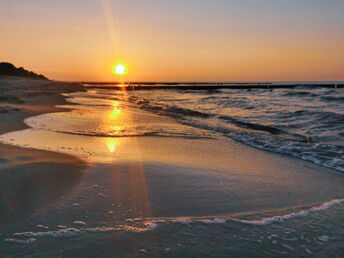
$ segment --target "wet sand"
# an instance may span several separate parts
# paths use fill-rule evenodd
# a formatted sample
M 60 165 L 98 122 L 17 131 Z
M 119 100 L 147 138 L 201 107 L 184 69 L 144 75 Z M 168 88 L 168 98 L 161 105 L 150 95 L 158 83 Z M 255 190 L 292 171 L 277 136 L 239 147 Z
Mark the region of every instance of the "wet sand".
M 261 248 L 276 255 L 295 254 L 296 243 L 289 249 L 274 253 L 271 242 L 274 238 L 271 232 L 236 223 L 235 219 L 245 219 L 252 221 L 281 214 L 289 214 L 321 205 L 325 202 L 344 197 L 344 178 L 342 173 L 291 157 L 254 149 L 226 138 L 212 139 L 205 138 L 191 139 L 160 137 L 93 137 L 82 135 L 64 134 L 44 130 L 44 126 L 6 134 L 3 140 L 15 145 L 29 146 L 35 149 L 28 149 L 0 144 L 2 181 L 0 187 L 2 199 L 3 220 L 10 221 L 1 225 L 0 254 L 64 257 L 81 256 L 85 257 L 98 256 L 110 257 L 115 255 L 126 256 L 204 256 L 213 254 L 253 255 Z M 25 129 L 20 119 L 46 112 L 56 112 L 69 110 L 61 95 L 55 99 L 54 86 L 50 85 L 47 97 L 34 95 L 16 94 L 25 103 L 4 103 L 1 107 L 21 109 L 7 111 L 4 116 L 0 115 L 2 123 L 12 130 Z M 141 111 L 116 106 L 115 111 L 120 107 L 125 115 L 122 122 L 134 121 L 139 124 L 147 121 L 156 126 L 179 126 L 171 118 L 164 118 Z M 77 112 L 75 118 L 71 115 L 53 115 L 47 120 L 57 125 L 61 122 L 77 127 L 88 122 L 87 117 L 95 123 L 104 118 L 99 124 L 108 126 L 108 116 L 91 116 L 87 110 Z M 236 235 L 240 235 L 240 242 L 232 249 L 231 243 L 237 242 Z M 50 105 L 64 105 L 68 109 L 57 108 Z M 265 248 L 259 247 L 264 241 L 268 241 Z M 305 247 L 298 254 L 308 253 Z M 60 153 L 45 151 L 57 149 Z M 298 232 L 293 227 L 287 231 Z M 64 93 L 69 88 L 63 88 Z M 86 118 L 80 115 L 86 113 Z M 113 114 L 112 108 L 108 111 Z
M 72 156 L 54 152 L 43 151 L 26 148 L 21 148 L 0 143 L 0 227 L 9 227 L 18 220 L 23 220 L 35 213 L 40 211 L 41 208 L 67 193 L 79 182 L 86 165 L 84 161 Z M 58 108 L 55 105 L 66 103 L 60 92 L 70 92 L 83 90 L 80 86 L 47 81 L 41 81 L 25 79 L 13 77 L 0 77 L 0 90 L 1 94 L 0 105 L 0 135 L 9 131 L 21 130 L 28 127 L 22 122 L 26 118 L 32 116 L 50 112 L 59 112 L 67 110 Z

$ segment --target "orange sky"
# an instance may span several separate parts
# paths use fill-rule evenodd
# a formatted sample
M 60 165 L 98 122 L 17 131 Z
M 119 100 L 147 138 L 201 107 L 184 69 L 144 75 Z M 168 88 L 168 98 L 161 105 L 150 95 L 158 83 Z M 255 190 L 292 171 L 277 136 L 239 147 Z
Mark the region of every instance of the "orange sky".
M 112 81 L 120 79 L 112 73 L 112 65 L 120 61 L 128 65 L 128 74 L 124 75 L 125 80 L 147 81 L 275 81 L 298 80 L 344 80 L 344 1 L 302 0 L 293 0 L 284 2 L 271 0 L 251 1 L 216 0 L 212 1 L 201 0 L 188 2 L 176 0 L 132 0 L 122 1 L 100 0 L 51 1 L 35 0 L 18 1 L 2 0 L 0 4 L 0 61 L 7 61 L 45 75 L 52 79 L 63 80 L 73 80 Z

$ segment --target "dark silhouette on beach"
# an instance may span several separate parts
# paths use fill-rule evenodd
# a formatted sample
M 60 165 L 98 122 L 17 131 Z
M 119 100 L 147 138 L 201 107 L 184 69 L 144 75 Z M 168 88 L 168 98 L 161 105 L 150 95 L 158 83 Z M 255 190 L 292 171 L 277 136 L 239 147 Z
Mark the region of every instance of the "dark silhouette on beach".
M 10 63 L 5 62 L 1 62 L 0 65 L 0 75 L 11 76 L 27 77 L 28 78 L 40 80 L 47 80 L 49 79 L 44 76 L 43 75 L 34 73 L 35 72 L 25 70 L 23 67 L 17 68 L 12 64 Z

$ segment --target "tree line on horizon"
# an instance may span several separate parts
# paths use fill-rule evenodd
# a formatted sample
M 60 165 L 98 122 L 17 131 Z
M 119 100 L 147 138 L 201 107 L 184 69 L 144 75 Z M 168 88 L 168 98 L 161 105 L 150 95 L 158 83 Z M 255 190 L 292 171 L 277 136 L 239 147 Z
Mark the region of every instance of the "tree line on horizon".
M 49 80 L 45 76 L 41 74 L 37 74 L 31 71 L 29 71 L 25 69 L 22 67 L 16 68 L 13 64 L 6 62 L 1 62 L 0 65 L 0 75 L 24 77 L 39 80 Z

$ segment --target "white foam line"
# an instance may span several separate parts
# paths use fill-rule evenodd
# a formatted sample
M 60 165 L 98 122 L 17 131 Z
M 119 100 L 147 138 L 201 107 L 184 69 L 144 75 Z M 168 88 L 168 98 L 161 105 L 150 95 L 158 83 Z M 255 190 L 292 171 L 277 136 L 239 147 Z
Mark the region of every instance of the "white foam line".
M 169 222 L 176 223 L 185 224 L 189 224 L 193 222 L 194 221 L 190 218 L 185 217 L 183 218 L 179 218 L 167 220 Z
M 36 232 L 28 232 L 14 233 L 13 236 L 20 237 L 26 237 L 29 239 L 19 239 L 9 238 L 5 239 L 6 242 L 10 242 L 24 244 L 29 244 L 35 241 L 39 238 L 45 237 L 58 238 L 67 238 L 86 233 L 99 233 L 121 231 L 136 233 L 141 233 L 153 231 L 162 223 L 170 223 L 189 224 L 193 223 L 216 224 L 225 224 L 228 220 L 251 225 L 264 226 L 276 222 L 282 222 L 294 218 L 307 216 L 311 213 L 323 211 L 328 209 L 335 205 L 339 205 L 344 202 L 344 199 L 336 199 L 331 201 L 323 203 L 322 205 L 313 207 L 309 209 L 278 216 L 270 217 L 259 220 L 242 220 L 242 219 L 218 217 L 213 219 L 207 218 L 200 218 L 184 217 L 165 219 L 152 219 L 144 222 L 144 227 L 139 227 L 127 225 L 121 225 L 117 227 L 101 227 L 77 229 L 75 228 L 64 228 L 56 231 Z
M 119 228 L 107 227 L 97 227 L 95 228 L 87 228 L 83 230 L 85 231 L 94 233 L 98 233 L 111 232 L 117 231 L 121 230 Z
M 150 221 L 148 222 L 146 222 L 145 225 L 147 227 L 143 228 L 136 227 L 130 226 L 124 226 L 123 229 L 128 232 L 140 233 L 145 232 L 154 231 L 158 226 L 158 224 L 154 222 Z
M 55 231 L 37 232 L 27 232 L 15 233 L 13 234 L 14 236 L 25 237 L 39 238 L 44 237 L 64 238 L 72 237 L 81 233 L 81 230 L 74 228 L 66 228 Z
M 144 227 L 138 227 L 127 225 L 122 225 L 118 227 L 104 227 L 86 228 L 82 229 L 70 228 L 64 228 L 56 231 L 36 232 L 26 232 L 14 233 L 13 236 L 18 237 L 28 237 L 29 239 L 20 239 L 8 238 L 4 240 L 7 242 L 18 243 L 23 244 L 27 244 L 31 243 L 35 241 L 39 238 L 47 237 L 54 238 L 68 238 L 86 233 L 100 233 L 109 232 L 122 231 L 136 233 L 140 233 L 154 231 L 158 226 L 158 224 L 152 221 L 148 221 L 144 223 Z
M 26 240 L 16 239 L 11 238 L 7 238 L 3 241 L 8 242 L 15 243 L 24 244 L 28 244 L 32 243 L 38 239 L 33 238 L 30 238 Z
M 275 222 L 280 222 L 294 218 L 307 216 L 311 213 L 318 212 L 326 210 L 335 205 L 338 205 L 344 202 L 344 199 L 336 199 L 331 201 L 323 203 L 322 205 L 311 208 L 306 210 L 302 210 L 298 212 L 294 212 L 283 215 L 266 218 L 264 218 L 260 220 L 251 220 L 233 219 L 230 220 L 238 222 L 245 224 L 248 224 L 262 226 L 268 225 Z
M 192 219 L 184 220 L 186 221 L 182 224 L 187 224 L 197 222 L 205 224 L 222 224 L 226 223 L 228 219 L 224 218 L 216 218 L 212 219 Z M 187 222 L 189 223 L 186 223 Z

